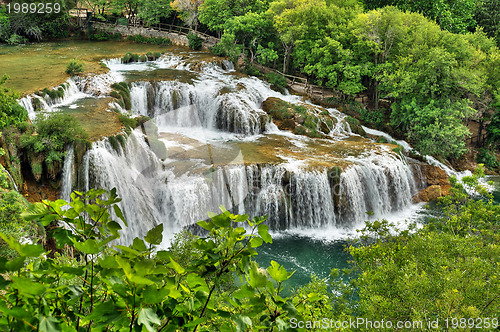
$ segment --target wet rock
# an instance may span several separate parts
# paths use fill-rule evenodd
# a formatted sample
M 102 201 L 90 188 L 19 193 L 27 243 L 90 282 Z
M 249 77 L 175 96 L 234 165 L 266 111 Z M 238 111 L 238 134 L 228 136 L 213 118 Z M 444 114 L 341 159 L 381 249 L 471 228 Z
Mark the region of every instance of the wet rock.
M 437 199 L 442 196 L 443 196 L 443 192 L 440 185 L 433 185 L 421 191 L 416 195 L 413 197 L 413 201 L 417 203 L 420 202 L 429 202 Z
M 364 137 L 367 137 L 367 133 L 365 131 L 362 127 L 360 121 L 350 116 L 346 116 L 345 120 L 349 125 L 352 133 L 357 134 Z
M 427 188 L 423 190 L 413 197 L 415 202 L 428 202 L 436 199 L 439 197 L 448 195 L 451 187 L 448 176 L 445 171 L 438 167 L 433 165 L 423 164 L 421 168 L 422 173 L 425 177 Z
M 430 165 L 424 164 L 426 165 L 422 165 L 422 173 L 425 175 L 427 183 L 428 186 L 437 185 L 443 186 L 450 185 L 449 178 L 445 171 L 442 169 L 436 166 Z

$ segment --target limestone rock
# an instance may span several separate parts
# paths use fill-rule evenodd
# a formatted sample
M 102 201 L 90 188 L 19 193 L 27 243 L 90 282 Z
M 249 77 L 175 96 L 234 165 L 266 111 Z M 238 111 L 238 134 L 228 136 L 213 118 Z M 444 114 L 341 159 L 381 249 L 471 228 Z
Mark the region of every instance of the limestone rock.
M 421 191 L 416 195 L 413 198 L 414 202 L 429 202 L 435 200 L 440 197 L 443 196 L 443 193 L 440 185 L 432 185 L 427 188 Z
M 440 168 L 436 166 L 430 165 L 422 165 L 422 171 L 426 178 L 428 187 L 429 186 L 436 185 L 445 186 L 450 185 L 449 178 L 445 171 Z

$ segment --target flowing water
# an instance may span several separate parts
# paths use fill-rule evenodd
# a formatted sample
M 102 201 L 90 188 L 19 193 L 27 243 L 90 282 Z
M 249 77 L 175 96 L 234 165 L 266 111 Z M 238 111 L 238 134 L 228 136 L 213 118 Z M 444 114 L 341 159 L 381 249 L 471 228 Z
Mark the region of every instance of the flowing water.
M 423 186 L 419 163 L 392 151 L 394 145 L 375 143 L 352 133 L 343 114 L 334 109 L 327 109 L 329 116 L 336 119 L 325 139 L 314 139 L 279 130 L 262 109 L 262 102 L 271 97 L 314 108 L 310 103 L 299 97 L 273 91 L 266 82 L 235 72 L 231 63 L 193 53 L 170 53 L 157 60 L 143 63 L 121 64 L 118 59 L 106 60 L 111 72 L 84 80 L 68 80 L 64 97 L 59 100 L 43 100 L 43 105 L 49 112 L 89 108 L 93 100 L 107 101 L 109 108 L 120 107 L 107 99 L 112 82 L 123 81 L 130 83 L 132 115 L 145 115 L 153 119 L 129 134 L 122 145 L 107 139 L 96 141 L 81 161 L 76 162 L 74 150 L 70 147 L 64 166 L 62 197 L 68 199 L 72 189 L 115 188 L 123 199 L 121 206 L 129 226 L 120 241 L 128 244 L 137 236 L 144 236 L 147 230 L 160 223 L 164 224 L 164 246 L 168 246 L 173 233 L 207 217 L 206 211 L 217 211 L 221 204 L 234 213 L 246 213 L 252 216 L 269 215 L 268 222 L 275 237 L 273 246 L 263 248 L 260 260 L 265 263 L 272 259 L 286 263 L 288 268 L 297 269 L 298 284 L 306 281 L 312 271 L 325 278 L 332 267 L 345 267 L 346 255 L 341 251 L 343 241 L 361 227 L 370 210 L 375 218 L 388 218 L 397 222 L 417 217 L 422 205 L 412 205 L 412 198 Z M 34 114 L 31 99 L 39 96 L 30 95 L 19 101 Z

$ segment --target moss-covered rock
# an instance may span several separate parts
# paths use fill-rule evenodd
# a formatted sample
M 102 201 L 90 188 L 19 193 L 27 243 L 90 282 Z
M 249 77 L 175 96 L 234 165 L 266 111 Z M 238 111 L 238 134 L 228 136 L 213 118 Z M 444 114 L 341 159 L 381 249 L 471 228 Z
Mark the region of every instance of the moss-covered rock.
M 282 130 L 289 130 L 299 135 L 303 135 L 314 138 L 325 138 L 332 130 L 337 123 L 337 119 L 331 115 L 328 111 L 318 106 L 308 105 L 304 104 L 300 105 L 289 103 L 278 98 L 270 97 L 263 102 L 262 109 L 271 117 L 273 122 Z
M 60 173 L 61 173 L 63 164 L 57 161 L 48 162 L 46 161 L 45 163 L 48 177 L 52 180 L 54 180 L 58 179 Z
M 42 178 L 43 170 L 43 166 L 44 156 L 41 154 L 37 154 L 31 151 L 29 152 L 28 153 L 28 159 L 30 166 L 32 174 L 36 182 L 40 182 Z
M 126 82 L 118 82 L 120 83 L 115 83 L 111 85 L 113 91 L 110 93 L 111 97 L 115 98 L 121 106 L 127 110 L 131 110 L 130 88 Z
M 350 116 L 346 116 L 345 120 L 349 125 L 352 133 L 357 134 L 364 137 L 367 137 L 367 135 L 364 129 L 363 129 L 359 120 Z

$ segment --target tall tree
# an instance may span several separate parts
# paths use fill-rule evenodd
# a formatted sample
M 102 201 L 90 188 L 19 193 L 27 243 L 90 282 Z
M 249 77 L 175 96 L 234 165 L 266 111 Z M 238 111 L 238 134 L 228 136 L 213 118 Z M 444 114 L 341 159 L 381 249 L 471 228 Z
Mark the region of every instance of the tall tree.
M 404 11 L 410 11 L 420 13 L 426 17 L 437 22 L 443 29 L 456 33 L 465 33 L 474 29 L 476 25 L 474 15 L 476 4 L 476 0 L 440 0 L 436 1 L 420 0 L 414 0 L 410 1 L 402 0 L 365 0 L 365 5 L 367 9 L 375 9 L 387 6 L 395 6 Z
M 228 21 L 235 17 L 244 15 L 250 12 L 259 14 L 267 10 L 269 5 L 270 0 L 258 0 L 254 1 L 246 0 L 204 0 L 199 9 L 199 21 L 209 27 L 212 31 L 222 33 Z
M 271 3 L 268 13 L 273 20 L 275 28 L 279 33 L 284 52 L 283 67 L 283 73 L 287 72 L 292 52 L 297 43 L 301 43 L 314 42 L 316 39 L 324 37 L 324 29 L 328 24 L 330 17 L 325 0 L 278 0 Z
M 174 0 L 171 4 L 172 9 L 176 10 L 180 15 L 181 19 L 183 20 L 185 24 L 196 31 L 198 26 L 199 7 L 203 2 L 203 0 Z

